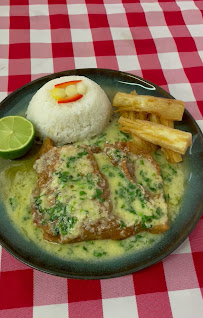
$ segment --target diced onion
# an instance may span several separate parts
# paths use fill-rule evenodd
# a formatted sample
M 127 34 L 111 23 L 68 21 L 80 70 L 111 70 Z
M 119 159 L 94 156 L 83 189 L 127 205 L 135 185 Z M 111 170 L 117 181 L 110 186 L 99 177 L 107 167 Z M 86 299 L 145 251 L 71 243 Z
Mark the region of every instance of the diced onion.
M 66 87 L 65 90 L 66 95 L 69 97 L 73 96 L 78 94 L 76 87 L 76 85 L 70 85 Z
M 80 82 L 76 84 L 76 88 L 78 93 L 82 95 L 84 95 L 86 93 L 87 89 L 84 83 L 82 82 Z

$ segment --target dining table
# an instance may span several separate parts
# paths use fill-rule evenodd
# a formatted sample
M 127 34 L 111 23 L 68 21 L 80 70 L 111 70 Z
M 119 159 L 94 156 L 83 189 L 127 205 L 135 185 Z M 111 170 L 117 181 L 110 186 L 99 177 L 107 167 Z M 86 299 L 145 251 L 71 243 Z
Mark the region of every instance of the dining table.
M 93 68 L 117 70 L 138 76 L 155 84 L 171 94 L 174 98 L 185 101 L 187 111 L 192 115 L 199 127 L 203 130 L 203 1 L 194 0 L 52 0 L 0 0 L 0 101 L 4 100 L 9 94 L 28 83 L 46 75 L 68 70 Z M 194 229 L 179 247 L 160 262 L 139 271 L 119 277 L 99 279 L 76 279 L 54 276 L 28 266 L 11 255 L 4 248 L 0 246 L 0 318 L 151 318 L 203 318 L 203 217 L 201 217 Z

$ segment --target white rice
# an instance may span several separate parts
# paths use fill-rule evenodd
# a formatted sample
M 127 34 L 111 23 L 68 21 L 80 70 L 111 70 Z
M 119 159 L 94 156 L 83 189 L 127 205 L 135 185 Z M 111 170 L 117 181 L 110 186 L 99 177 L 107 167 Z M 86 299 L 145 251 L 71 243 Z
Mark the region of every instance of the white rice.
M 26 114 L 27 118 L 33 123 L 39 137 L 43 140 L 47 137 L 49 137 L 54 141 L 56 145 L 62 145 L 94 136 L 100 133 L 108 123 L 111 117 L 112 111 L 111 103 L 103 90 L 100 86 L 88 78 L 81 76 L 67 76 L 55 79 L 48 82 L 38 90 L 30 102 Z M 82 80 L 87 88 L 86 94 L 78 101 L 60 104 L 51 96 L 51 91 L 54 87 L 55 83 L 56 84 L 75 80 Z

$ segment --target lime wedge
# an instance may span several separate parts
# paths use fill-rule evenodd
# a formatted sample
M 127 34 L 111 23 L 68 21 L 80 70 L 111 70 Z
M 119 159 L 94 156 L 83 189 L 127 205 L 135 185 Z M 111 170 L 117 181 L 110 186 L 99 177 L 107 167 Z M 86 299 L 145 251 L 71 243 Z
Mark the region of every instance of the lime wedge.
M 24 155 L 31 147 L 33 143 L 34 139 L 34 127 L 32 123 L 23 117 L 19 116 L 8 116 L 0 119 L 0 156 L 6 159 L 15 159 L 20 157 Z

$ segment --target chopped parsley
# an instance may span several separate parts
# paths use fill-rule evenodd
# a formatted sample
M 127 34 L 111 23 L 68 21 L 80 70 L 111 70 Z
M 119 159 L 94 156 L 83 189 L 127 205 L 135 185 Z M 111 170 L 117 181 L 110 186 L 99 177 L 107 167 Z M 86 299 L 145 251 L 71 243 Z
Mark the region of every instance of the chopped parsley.
M 83 151 L 78 153 L 77 157 L 80 158 L 81 158 L 89 153 L 87 151 L 85 148 Z
M 170 199 L 170 195 L 169 194 L 165 194 L 164 196 L 166 203 L 168 203 Z
M 126 225 L 121 219 L 120 221 L 120 228 L 125 228 L 126 226 Z
M 107 252 L 103 251 L 96 251 L 96 249 L 93 253 L 93 257 L 94 256 L 99 258 L 105 255 L 107 255 Z
M 123 136 L 122 141 L 127 141 L 131 139 L 130 135 L 121 131 L 120 132 Z
M 55 203 L 52 207 L 48 208 L 42 208 L 42 200 L 40 196 L 39 196 L 35 198 L 35 206 L 38 211 L 43 214 L 43 219 L 41 225 L 46 225 L 48 221 L 50 222 L 54 222 L 53 226 L 52 227 L 52 232 L 55 237 L 59 234 L 63 235 L 67 235 L 72 228 L 73 228 L 77 221 L 77 218 L 70 215 L 69 213 L 71 209 L 70 209 L 69 205 L 66 205 L 62 203 L 56 199 Z
M 101 202 L 104 202 L 105 200 L 103 197 L 103 191 L 101 189 L 97 188 L 96 187 L 96 191 L 93 197 L 93 199 L 97 199 Z
M 80 191 L 80 196 L 83 196 L 87 194 L 85 191 Z
M 140 170 L 140 176 L 142 177 L 142 181 L 141 184 L 143 184 L 143 180 L 146 184 L 146 185 L 149 189 L 150 190 L 153 192 L 155 192 L 159 189 L 162 189 L 163 185 L 162 187 L 162 183 L 154 183 L 152 179 L 148 177 L 147 173 L 142 170 Z
M 15 210 L 17 206 L 17 202 L 16 197 L 10 197 L 8 200 L 9 203 L 13 211 L 14 210 Z

